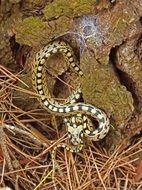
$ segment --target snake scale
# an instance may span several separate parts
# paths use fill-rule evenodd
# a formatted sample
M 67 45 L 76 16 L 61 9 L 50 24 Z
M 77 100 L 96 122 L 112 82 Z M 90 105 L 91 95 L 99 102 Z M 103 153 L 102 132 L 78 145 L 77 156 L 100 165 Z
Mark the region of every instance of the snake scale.
M 64 58 L 71 69 L 72 68 L 80 76 L 84 75 L 79 67 L 79 63 L 72 49 L 69 44 L 63 41 L 59 40 L 55 40 L 44 47 L 40 49 L 40 50 L 36 55 L 32 65 L 32 80 L 33 86 L 36 92 L 40 95 L 38 98 L 42 106 L 53 114 L 63 116 L 64 124 L 67 126 L 68 136 L 72 145 L 60 144 L 53 148 L 52 157 L 54 162 L 55 156 L 55 151 L 58 147 L 62 147 L 73 152 L 78 152 L 82 149 L 83 145 L 84 139 L 85 138 L 89 140 L 97 141 L 104 138 L 108 132 L 110 127 L 110 123 L 108 118 L 106 114 L 100 109 L 92 105 L 84 103 L 78 101 L 81 95 L 80 87 L 76 89 L 73 93 L 67 100 L 64 104 L 60 104 L 52 98 L 49 92 L 47 83 L 46 78 L 46 67 L 45 69 L 46 64 L 52 55 L 58 53 L 62 54 Z M 98 122 L 98 126 L 96 129 L 92 129 L 93 124 L 91 118 L 94 118 Z

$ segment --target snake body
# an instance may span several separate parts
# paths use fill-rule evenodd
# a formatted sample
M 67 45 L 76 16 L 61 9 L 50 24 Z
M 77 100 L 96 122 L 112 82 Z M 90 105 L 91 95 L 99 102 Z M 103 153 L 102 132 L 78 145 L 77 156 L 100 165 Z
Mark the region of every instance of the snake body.
M 109 120 L 105 113 L 100 109 L 92 105 L 83 103 L 74 103 L 80 96 L 81 91 L 77 89 L 72 98 L 69 98 L 70 100 L 64 104 L 60 104 L 52 98 L 48 90 L 46 79 L 46 68 L 45 70 L 46 62 L 51 56 L 57 53 L 61 53 L 64 57 L 68 65 L 74 70 L 81 76 L 83 75 L 83 74 L 78 65 L 78 62 L 76 58 L 72 49 L 66 42 L 57 40 L 59 41 L 55 41 L 51 42 L 46 46 L 40 49 L 41 50 L 37 53 L 32 66 L 32 80 L 33 86 L 37 93 L 40 95 L 39 100 L 44 108 L 53 113 L 57 115 L 65 116 L 70 117 L 70 119 L 66 118 L 64 119 L 64 123 L 67 125 L 69 134 L 69 138 L 71 139 L 72 144 L 76 146 L 78 142 L 82 143 L 84 141 L 82 140 L 81 140 L 84 136 L 91 140 L 97 141 L 104 138 L 108 132 L 109 131 L 109 127 L 110 125 Z M 90 119 L 88 119 L 85 115 L 83 119 L 84 114 L 93 118 L 98 121 L 98 128 L 94 130 L 89 130 L 87 124 L 88 123 L 90 123 Z M 81 114 L 82 120 L 82 124 L 77 126 L 75 121 L 76 119 L 75 115 L 77 114 Z M 73 138 L 77 138 L 74 142 Z
M 97 141 L 104 138 L 109 131 L 110 123 L 108 118 L 104 112 L 100 109 L 92 105 L 83 103 L 77 102 L 80 97 L 81 92 L 80 87 L 75 91 L 72 96 L 68 98 L 67 102 L 64 104 L 60 104 L 52 98 L 49 92 L 46 80 L 46 71 L 45 66 L 51 56 L 57 53 L 61 53 L 70 67 L 82 77 L 83 74 L 78 65 L 79 65 L 77 60 L 72 49 L 65 41 L 55 40 L 44 47 L 37 53 L 33 62 L 32 69 L 32 80 L 33 86 L 36 91 L 39 95 L 39 100 L 44 108 L 56 115 L 64 116 L 64 123 L 68 129 L 68 135 L 71 142 L 73 146 L 66 146 L 67 149 L 73 152 L 78 152 L 82 149 L 83 143 L 83 138 L 86 137 L 87 139 Z M 92 123 L 90 117 L 98 121 L 98 127 L 94 130 L 90 130 L 88 126 L 92 126 Z

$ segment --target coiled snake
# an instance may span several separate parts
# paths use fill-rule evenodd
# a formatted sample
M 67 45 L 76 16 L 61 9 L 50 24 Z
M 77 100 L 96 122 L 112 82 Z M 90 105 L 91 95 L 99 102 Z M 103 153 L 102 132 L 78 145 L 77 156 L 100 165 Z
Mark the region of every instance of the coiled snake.
M 51 42 L 46 46 L 44 47 L 37 53 L 32 65 L 32 80 L 33 86 L 37 93 L 40 95 L 39 100 L 43 107 L 54 114 L 59 115 L 64 117 L 64 123 L 67 127 L 68 134 L 69 140 L 70 138 L 71 145 L 64 144 L 60 144 L 55 147 L 52 152 L 52 158 L 54 163 L 55 155 L 55 151 L 58 147 L 62 147 L 73 152 L 78 152 L 83 148 L 84 137 L 90 140 L 97 141 L 104 138 L 109 131 L 110 123 L 108 118 L 104 112 L 100 109 L 92 105 L 83 103 L 77 102 L 81 96 L 81 92 L 80 87 L 75 90 L 71 96 L 67 100 L 64 104 L 60 104 L 53 99 L 50 94 L 48 90 L 46 79 L 46 68 L 45 70 L 46 63 L 51 56 L 52 55 L 57 53 L 61 53 L 64 57 L 68 65 L 76 72 L 82 77 L 83 74 L 78 65 L 79 65 L 77 60 L 72 49 L 66 42 L 58 40 L 54 40 L 56 41 Z M 97 129 L 93 130 L 92 129 L 93 124 L 90 118 L 94 118 L 98 123 Z

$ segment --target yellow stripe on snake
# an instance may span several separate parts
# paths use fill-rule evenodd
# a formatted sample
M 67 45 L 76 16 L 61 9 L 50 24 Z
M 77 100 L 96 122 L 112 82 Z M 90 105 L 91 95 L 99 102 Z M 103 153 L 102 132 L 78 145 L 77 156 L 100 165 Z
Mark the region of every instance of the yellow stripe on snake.
M 68 134 L 69 140 L 70 138 L 71 145 L 64 144 L 60 144 L 55 147 L 52 152 L 53 168 L 55 164 L 54 162 L 55 158 L 55 152 L 58 147 L 62 147 L 72 152 L 78 152 L 83 148 L 84 138 L 90 140 L 97 141 L 104 138 L 108 132 L 110 127 L 110 123 L 108 118 L 104 112 L 100 109 L 92 105 L 83 103 L 78 101 L 81 95 L 80 87 L 77 88 L 64 104 L 60 104 L 52 98 L 48 90 L 46 79 L 46 71 L 45 67 L 47 62 L 51 56 L 57 53 L 61 53 L 64 57 L 68 65 L 76 72 L 82 77 L 83 74 L 78 65 L 79 65 L 77 58 L 76 58 L 72 49 L 66 42 L 58 40 L 51 42 L 46 46 L 41 49 L 37 54 L 32 65 L 32 80 L 33 86 L 37 93 L 40 95 L 39 100 L 44 108 L 56 115 L 63 116 L 64 123 L 67 127 Z M 93 125 L 90 117 L 94 118 L 98 123 L 98 127 L 94 130 L 90 130 Z M 53 171 L 56 169 L 54 167 Z

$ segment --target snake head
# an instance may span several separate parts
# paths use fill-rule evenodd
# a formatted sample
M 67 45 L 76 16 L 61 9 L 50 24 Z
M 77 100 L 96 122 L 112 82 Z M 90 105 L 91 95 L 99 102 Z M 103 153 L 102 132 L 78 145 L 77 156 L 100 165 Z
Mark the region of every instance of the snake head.
M 68 136 L 70 140 L 70 142 L 74 145 L 79 145 L 83 143 L 83 139 L 82 141 L 84 135 L 83 132 L 83 126 L 82 125 L 76 126 L 78 125 L 72 125 L 68 126 Z
M 68 136 L 70 140 L 70 141 L 73 145 L 77 146 L 81 144 L 83 144 L 84 132 L 84 127 L 86 126 L 84 122 L 84 118 L 83 118 L 82 114 L 76 114 L 78 115 L 68 117 L 64 119 L 65 126 L 66 124 L 67 126 Z

